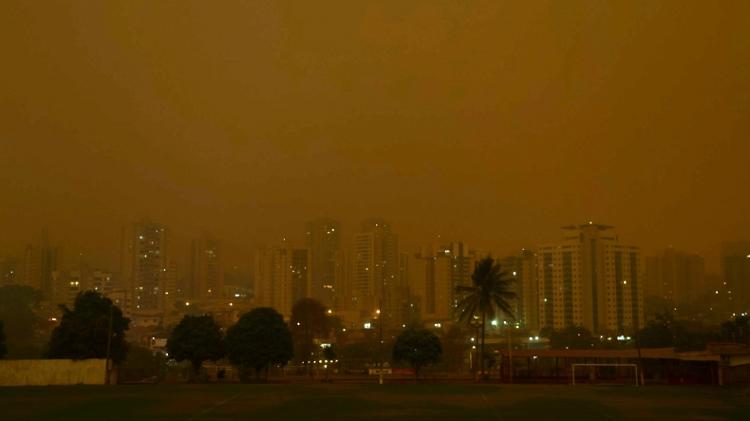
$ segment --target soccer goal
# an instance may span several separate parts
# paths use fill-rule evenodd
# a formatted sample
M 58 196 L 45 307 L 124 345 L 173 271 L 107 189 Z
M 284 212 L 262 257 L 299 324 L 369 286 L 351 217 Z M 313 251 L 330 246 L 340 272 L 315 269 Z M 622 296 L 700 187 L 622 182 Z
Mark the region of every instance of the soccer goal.
M 591 367 L 588 372 L 592 374 L 592 369 L 595 376 L 598 367 L 629 367 L 633 368 L 634 382 L 634 386 L 639 386 L 638 373 L 638 368 L 637 364 L 608 363 L 576 363 L 571 365 L 572 375 L 571 379 L 571 383 L 574 387 L 576 384 L 576 367 Z

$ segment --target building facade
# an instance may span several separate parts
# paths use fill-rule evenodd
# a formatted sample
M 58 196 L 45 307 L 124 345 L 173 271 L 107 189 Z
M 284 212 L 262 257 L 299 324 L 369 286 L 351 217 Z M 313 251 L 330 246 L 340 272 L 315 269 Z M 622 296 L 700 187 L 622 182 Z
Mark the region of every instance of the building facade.
M 41 234 L 41 238 L 34 245 L 30 244 L 25 247 L 20 277 L 21 284 L 40 290 L 45 298 L 49 300 L 53 299 L 55 295 L 55 281 L 53 278 L 53 274 L 61 269 L 62 265 L 62 251 L 61 247 L 51 245 L 47 231 L 43 230 Z
M 313 298 L 319 301 L 328 308 L 335 308 L 337 297 L 336 291 L 341 283 L 340 275 L 341 257 L 341 230 L 339 222 L 328 218 L 320 218 L 306 223 L 306 239 L 309 264 L 307 268 L 309 279 L 304 296 Z
M 217 298 L 221 298 L 224 287 L 224 275 L 221 245 L 216 239 L 206 234 L 192 241 L 191 248 L 190 268 L 189 281 L 186 289 L 185 294 L 192 299 L 197 300 Z
M 518 254 L 502 259 L 500 263 L 503 270 L 513 281 L 513 289 L 518 297 L 514 302 L 514 311 L 515 321 L 521 326 L 533 332 L 538 332 L 540 328 L 539 315 L 539 295 L 538 262 L 536 253 L 530 250 L 522 249 Z
M 645 259 L 645 293 L 649 296 L 657 296 L 665 299 L 675 304 L 682 303 L 693 303 L 703 294 L 707 291 L 705 279 L 705 263 L 703 257 L 693 253 L 684 253 L 669 247 L 657 256 L 650 256 Z
M 616 236 L 609 233 L 611 226 L 590 223 L 564 227 L 568 233 L 563 242 L 538 247 L 537 256 L 539 299 L 539 319 L 540 327 L 563 329 L 570 326 L 582 326 L 596 334 L 613 333 L 620 334 L 631 333 L 643 326 L 643 281 L 640 248 L 620 244 Z
M 174 294 L 175 284 L 174 271 L 170 269 L 172 265 L 168 259 L 168 229 L 163 225 L 146 220 L 143 220 L 124 228 L 122 237 L 121 268 L 121 279 L 124 284 L 123 286 L 131 292 L 133 311 L 163 310 L 169 294 Z
M 389 327 L 400 325 L 404 317 L 404 306 L 406 302 L 405 292 L 399 276 L 401 267 L 398 236 L 391 231 L 391 227 L 385 220 L 378 218 L 371 218 L 363 222 L 359 233 L 354 235 L 352 259 L 351 294 L 350 306 L 358 314 L 361 320 L 367 320 L 376 316 Z
M 451 321 L 455 318 L 455 310 L 460 296 L 455 292 L 458 286 L 468 286 L 472 284 L 471 278 L 477 258 L 475 252 L 469 250 L 468 246 L 462 242 L 452 242 L 444 245 L 435 245 L 423 248 L 412 256 L 409 262 L 408 285 L 411 306 L 418 308 L 421 320 L 430 323 L 436 322 L 440 323 Z
M 732 305 L 733 309 L 743 312 L 747 312 L 750 307 L 750 241 L 735 241 L 722 243 L 722 254 L 721 258 L 722 274 L 728 288 L 732 296 Z
M 306 251 L 293 248 L 284 241 L 280 246 L 270 247 L 261 247 L 256 250 L 254 262 L 254 289 L 255 305 L 259 307 L 273 307 L 286 318 L 291 317 L 291 311 L 295 301 L 301 294 L 300 290 L 305 290 L 299 286 L 306 283 Z

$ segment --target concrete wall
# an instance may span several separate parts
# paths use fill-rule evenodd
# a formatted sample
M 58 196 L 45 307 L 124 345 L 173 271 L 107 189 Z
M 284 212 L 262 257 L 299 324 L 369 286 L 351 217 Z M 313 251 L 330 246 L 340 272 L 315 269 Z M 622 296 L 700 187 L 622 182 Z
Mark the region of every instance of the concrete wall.
M 62 385 L 89 384 L 105 384 L 106 359 L 91 359 L 78 361 L 62 359 L 50 359 L 48 360 L 0 360 L 0 386 Z M 116 377 L 113 372 L 112 383 L 116 383 Z

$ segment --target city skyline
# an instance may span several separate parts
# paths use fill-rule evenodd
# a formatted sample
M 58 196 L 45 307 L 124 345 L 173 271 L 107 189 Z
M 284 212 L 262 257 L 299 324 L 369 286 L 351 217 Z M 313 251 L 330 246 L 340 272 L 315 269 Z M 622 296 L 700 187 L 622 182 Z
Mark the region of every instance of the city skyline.
M 370 216 L 362 219 L 353 224 L 342 223 L 340 219 L 333 217 L 306 218 L 296 229 L 285 230 L 267 239 L 255 239 L 242 242 L 233 242 L 210 231 L 203 230 L 191 235 L 171 224 L 161 221 L 157 223 L 169 228 L 170 259 L 177 263 L 182 275 L 189 276 L 194 243 L 208 236 L 212 240 L 221 242 L 223 265 L 226 269 L 233 267 L 250 271 L 255 252 L 260 247 L 270 247 L 282 242 L 290 244 L 297 248 L 310 249 L 310 224 L 319 223 L 323 221 L 336 224 L 338 228 L 336 235 L 339 247 L 349 247 L 356 239 L 361 222 L 374 217 Z M 53 249 L 67 265 L 74 261 L 79 264 L 110 269 L 117 271 L 122 267 L 122 228 L 141 223 L 150 223 L 156 220 L 146 217 L 132 219 L 119 227 L 110 227 L 116 234 L 110 236 L 114 244 L 95 250 L 71 246 L 70 238 L 61 236 L 59 232 L 49 226 L 40 226 L 36 232 L 32 232 L 25 240 L 0 250 L 0 258 L 19 259 L 44 243 Z M 400 236 L 399 242 L 405 252 L 419 252 L 425 245 L 458 241 L 466 242 L 497 258 L 507 257 L 527 248 L 534 248 L 553 239 L 548 235 L 550 230 L 563 229 L 569 224 L 561 224 L 554 227 L 546 227 L 547 235 L 536 241 L 527 240 L 512 244 L 505 248 L 492 248 L 467 240 L 465 235 L 450 236 L 439 233 L 428 233 L 426 237 L 418 238 Z M 644 257 L 655 257 L 667 250 L 675 250 L 700 258 L 707 274 L 721 275 L 722 253 L 727 243 L 746 244 L 750 241 L 743 237 L 721 239 L 718 243 L 707 248 L 711 251 L 704 253 L 686 248 L 684 245 L 669 243 L 651 248 L 645 247 L 637 238 L 630 241 L 640 246 Z M 392 224 L 389 218 L 376 218 L 386 220 L 400 232 L 400 223 Z M 614 224 L 619 234 L 623 232 L 620 225 Z M 591 219 L 583 223 L 593 223 Z
M 456 287 L 470 285 L 474 263 L 491 254 L 513 281 L 515 322 L 534 333 L 546 327 L 558 329 L 581 325 L 593 332 L 628 332 L 645 325 L 644 306 L 673 305 L 675 313 L 682 305 L 717 314 L 746 310 L 748 292 L 744 281 L 750 271 L 750 241 L 722 242 L 722 265 L 720 274 L 706 273 L 703 257 L 669 247 L 655 255 L 644 255 L 639 245 L 626 239 L 623 243 L 615 227 L 590 221 L 558 227 L 566 234 L 504 255 L 472 246 L 459 239 L 434 238 L 413 249 L 402 248 L 399 233 L 384 218 L 366 218 L 348 239 L 339 221 L 328 218 L 316 218 L 304 225 L 306 242 L 295 243 L 287 239 L 255 249 L 248 270 L 223 265 L 225 258 L 222 240 L 205 232 L 191 242 L 188 264 L 177 265 L 171 227 L 147 218 L 123 227 L 120 269 L 93 266 L 81 255 L 68 259 L 63 247 L 50 240 L 48 230 L 43 230 L 38 244 L 29 244 L 22 258 L 7 257 L 2 260 L 2 285 L 23 284 L 38 288 L 49 302 L 71 303 L 77 293 L 92 289 L 118 299 L 126 314 L 165 315 L 192 302 L 200 308 L 226 309 L 238 297 L 253 306 L 270 306 L 289 318 L 294 303 L 305 297 L 319 300 L 350 328 L 380 321 L 392 329 L 418 318 L 427 323 L 442 324 L 453 320 L 457 300 Z

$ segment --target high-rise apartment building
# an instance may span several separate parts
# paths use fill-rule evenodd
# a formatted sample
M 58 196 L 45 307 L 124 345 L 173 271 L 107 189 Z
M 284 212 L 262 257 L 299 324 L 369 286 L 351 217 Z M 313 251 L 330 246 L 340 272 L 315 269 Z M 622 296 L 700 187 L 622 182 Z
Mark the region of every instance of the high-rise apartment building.
M 293 304 L 301 299 L 310 297 L 309 266 L 309 256 L 310 254 L 308 249 L 292 249 L 292 300 Z M 324 306 L 329 307 L 326 302 L 321 300 Z M 332 285 L 328 285 L 332 291 Z
M 123 229 L 121 263 L 121 276 L 126 288 L 132 292 L 132 302 L 131 307 L 133 311 L 154 310 L 163 310 L 167 295 L 175 291 L 174 272 L 168 259 L 168 232 L 166 227 L 160 224 L 145 220 L 133 224 Z
M 442 250 L 451 260 L 452 281 L 451 284 L 451 301 L 454 308 L 458 305 L 459 296 L 456 292 L 457 286 L 469 286 L 473 285 L 472 276 L 477 261 L 488 254 L 475 250 L 470 250 L 466 243 L 458 241 L 459 242 L 452 242 L 438 249 L 438 251 Z
M 452 320 L 459 296 L 456 292 L 457 285 L 467 286 L 472 284 L 471 278 L 476 260 L 476 253 L 469 250 L 467 245 L 462 242 L 454 242 L 444 245 L 434 245 L 430 247 L 424 247 L 409 259 L 408 284 L 409 292 L 412 304 L 419 308 L 421 319 L 430 322 L 442 322 Z
M 439 322 L 444 322 L 452 319 L 454 307 L 453 303 L 454 295 L 454 261 L 448 249 L 440 248 L 436 250 L 428 250 L 424 249 L 412 257 L 409 262 L 408 284 L 410 297 L 410 304 L 414 304 L 419 310 L 421 320 L 428 323 Z
M 308 263 L 307 271 L 309 282 L 304 296 L 319 300 L 323 305 L 329 308 L 336 308 L 336 291 L 339 287 L 341 282 L 340 276 L 341 260 L 341 233 L 340 224 L 335 220 L 324 218 L 320 218 L 306 223 L 306 240 L 308 252 Z
M 513 304 L 515 321 L 524 327 L 534 332 L 538 331 L 540 327 L 539 322 L 539 300 L 538 260 L 536 254 L 532 250 L 523 249 L 516 255 L 510 256 L 500 261 L 502 269 L 513 282 L 512 288 L 516 293 L 517 297 Z
M 112 293 L 113 287 L 112 278 L 112 274 L 109 272 L 101 270 L 93 270 L 90 275 L 90 279 L 87 288 L 101 293 L 108 297 Z
M 46 299 L 51 299 L 55 296 L 54 286 L 53 273 L 61 269 L 62 263 L 62 253 L 61 248 L 51 245 L 47 231 L 43 229 L 40 241 L 36 244 L 27 246 L 24 252 L 23 263 L 21 270 L 21 283 L 32 287 L 41 291 L 43 295 Z
M 293 248 L 285 242 L 280 246 L 272 247 L 263 247 L 256 250 L 254 266 L 254 283 L 255 305 L 261 307 L 273 307 L 286 318 L 289 318 L 296 298 L 301 295 L 301 284 L 306 284 L 306 251 Z
M 224 287 L 224 272 L 222 262 L 222 253 L 220 244 L 217 240 L 206 234 L 202 234 L 200 238 L 193 240 L 191 246 L 191 252 L 189 282 L 186 289 L 185 294 L 192 299 L 202 299 L 221 298 Z
M 746 312 L 750 306 L 750 241 L 735 241 L 722 243 L 722 254 L 721 258 L 722 274 L 729 290 L 732 296 L 733 308 L 742 312 Z
M 359 233 L 355 234 L 354 238 L 352 262 L 353 270 L 351 281 L 352 306 L 359 314 L 361 319 L 364 320 L 377 316 L 389 329 L 401 323 L 404 316 L 403 312 L 406 301 L 403 287 L 399 279 L 400 267 L 400 260 L 398 236 L 392 232 L 389 224 L 381 218 L 371 218 L 363 222 Z
M 582 326 L 597 334 L 609 333 L 622 334 L 630 333 L 643 326 L 643 279 L 641 267 L 641 257 L 639 247 L 621 245 L 616 236 L 609 234 L 610 226 L 590 223 L 563 227 L 571 234 L 563 242 L 539 247 L 537 255 L 539 290 L 539 311 L 541 327 L 560 329 L 570 326 Z
M 695 254 L 680 252 L 669 246 L 661 255 L 646 257 L 645 262 L 645 281 L 644 290 L 646 295 L 660 297 L 675 303 L 692 303 L 707 291 L 705 280 L 705 263 L 703 257 Z

